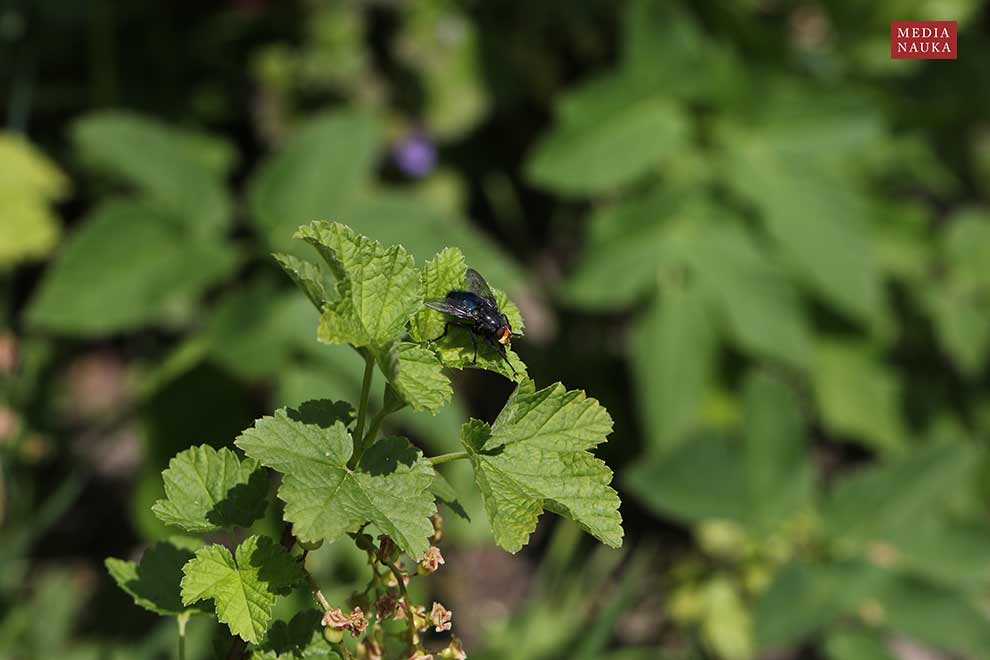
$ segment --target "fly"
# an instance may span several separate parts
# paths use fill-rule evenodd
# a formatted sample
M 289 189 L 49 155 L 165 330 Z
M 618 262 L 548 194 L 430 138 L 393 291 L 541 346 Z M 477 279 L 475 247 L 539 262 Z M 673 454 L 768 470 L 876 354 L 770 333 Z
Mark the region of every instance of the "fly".
M 423 303 L 429 308 L 442 313 L 449 317 L 442 334 L 432 341 L 437 341 L 446 336 L 451 325 L 464 327 L 470 330 L 474 349 L 474 364 L 477 360 L 477 336 L 481 338 L 493 347 L 510 368 L 515 376 L 517 373 L 507 357 L 506 348 L 511 343 L 512 329 L 507 317 L 499 308 L 497 302 L 488 285 L 479 272 L 469 268 L 466 272 L 467 290 L 453 290 L 448 292 L 444 298 L 427 299 Z

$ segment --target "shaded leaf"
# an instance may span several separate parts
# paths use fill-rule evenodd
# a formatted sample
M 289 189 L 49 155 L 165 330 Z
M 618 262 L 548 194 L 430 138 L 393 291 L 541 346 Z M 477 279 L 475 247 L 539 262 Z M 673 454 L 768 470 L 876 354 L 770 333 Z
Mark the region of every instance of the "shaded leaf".
M 612 429 L 612 419 L 596 400 L 586 398 L 582 391 L 568 391 L 559 383 L 537 392 L 531 380 L 520 383 L 492 426 L 474 419 L 463 426 L 461 440 L 468 452 L 497 544 L 514 553 L 526 543 L 545 507 L 578 523 L 580 527 L 611 547 L 621 547 L 623 533 L 617 493 L 609 486 L 613 473 L 587 450 L 603 442 Z
M 435 353 L 414 343 L 400 342 L 389 350 L 379 354 L 378 363 L 391 385 L 404 401 L 415 410 L 428 412 L 435 414 L 451 399 L 453 392 L 449 379 L 442 373 L 443 366 Z
M 267 504 L 268 478 L 257 462 L 251 459 L 240 461 L 233 451 L 224 447 L 218 451 L 206 444 L 182 451 L 170 461 L 169 466 L 162 474 L 167 499 L 159 499 L 151 509 L 161 521 L 189 532 L 203 533 L 236 526 L 246 528 L 263 515 Z
M 193 558 L 195 552 L 201 545 L 200 541 L 176 537 L 167 541 L 158 542 L 145 551 L 139 563 L 113 558 L 105 559 L 105 565 L 109 573 L 121 589 L 128 593 L 138 605 L 152 612 L 165 616 L 175 616 L 191 610 L 200 610 L 200 607 L 187 607 L 183 605 L 180 593 L 180 582 L 182 578 L 182 567 Z

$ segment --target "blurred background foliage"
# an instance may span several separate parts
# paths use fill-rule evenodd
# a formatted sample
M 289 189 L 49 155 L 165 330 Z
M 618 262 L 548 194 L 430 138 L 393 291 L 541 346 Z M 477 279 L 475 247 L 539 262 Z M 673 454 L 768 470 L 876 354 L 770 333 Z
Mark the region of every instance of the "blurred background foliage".
M 549 0 L 545 2 L 231 0 L 202 3 L 95 0 L 6 0 L 0 4 L 0 278 L 4 299 L 0 344 L 0 658 L 160 658 L 174 653 L 174 627 L 133 606 L 102 568 L 104 556 L 134 557 L 169 532 L 150 514 L 168 458 L 193 443 L 225 446 L 258 415 L 314 397 L 356 398 L 362 365 L 355 355 L 314 342 L 315 313 L 267 255 L 300 249 L 289 239 L 295 226 L 317 218 L 338 220 L 386 243 L 402 243 L 421 261 L 450 244 L 522 307 L 528 333 L 518 348 L 539 384 L 560 379 L 602 400 L 617 426 L 601 455 L 616 471 L 628 537 L 622 552 L 597 548 L 571 526 L 547 515 L 528 549 L 513 557 L 494 548 L 466 465 L 445 470 L 474 522 L 446 516 L 446 565 L 431 582 L 432 595 L 450 606 L 473 659 L 799 658 L 855 659 L 990 657 L 990 460 L 990 67 L 990 10 L 979 0 L 790 1 Z M 492 418 L 510 389 L 497 375 L 458 373 L 458 397 L 438 416 L 398 415 L 394 423 L 433 452 L 452 450 L 465 415 Z M 948 19 L 959 21 L 958 61 L 890 61 L 889 20 Z M 341 602 L 363 578 L 361 557 L 339 544 L 313 554 L 327 594 Z M 200 617 L 189 623 L 191 656 L 205 658 L 224 632 Z

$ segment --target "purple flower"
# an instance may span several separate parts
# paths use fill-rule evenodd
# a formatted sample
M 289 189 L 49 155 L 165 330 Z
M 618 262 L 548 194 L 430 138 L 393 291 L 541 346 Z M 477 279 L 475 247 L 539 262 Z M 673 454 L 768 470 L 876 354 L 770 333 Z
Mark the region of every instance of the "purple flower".
M 397 165 L 402 172 L 413 177 L 422 177 L 428 174 L 435 168 L 437 161 L 436 147 L 427 135 L 418 131 L 413 131 L 408 134 L 393 147 L 393 155 Z

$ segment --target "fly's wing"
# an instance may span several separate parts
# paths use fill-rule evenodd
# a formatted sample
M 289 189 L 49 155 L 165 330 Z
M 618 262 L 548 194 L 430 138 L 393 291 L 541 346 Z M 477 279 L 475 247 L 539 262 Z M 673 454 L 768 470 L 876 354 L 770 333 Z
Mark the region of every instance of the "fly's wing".
M 474 316 L 473 311 L 451 303 L 446 299 L 440 298 L 424 299 L 424 305 L 431 309 L 456 318 L 467 321 L 474 321 Z
M 497 304 L 494 296 L 486 281 L 478 271 L 469 268 L 466 272 L 466 279 L 467 289 L 471 292 L 489 301 L 493 304 Z

